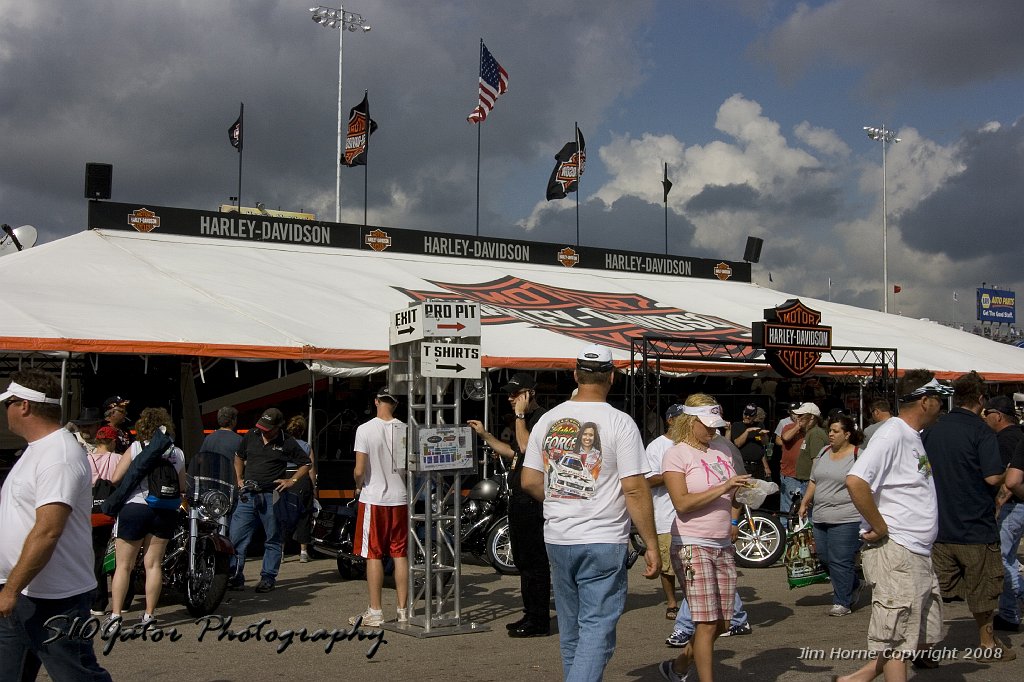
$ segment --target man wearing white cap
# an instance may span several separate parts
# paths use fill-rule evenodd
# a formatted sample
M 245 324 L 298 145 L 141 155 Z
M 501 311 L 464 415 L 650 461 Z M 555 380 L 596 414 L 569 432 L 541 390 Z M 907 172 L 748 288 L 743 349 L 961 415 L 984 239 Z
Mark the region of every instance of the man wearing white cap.
M 53 634 L 54 623 L 82 622 L 89 618 L 89 606 L 97 583 L 93 574 L 90 514 L 92 507 L 91 477 L 85 451 L 72 434 L 61 428 L 60 383 L 41 370 L 31 369 L 15 373 L 6 391 L 0 397 L 10 431 L 28 440 L 28 446 L 9 474 L 0 493 L 0 661 L 5 679 L 19 679 L 24 665 L 40 661 L 54 681 L 111 680 L 109 674 L 98 665 L 91 639 Z
M 579 353 L 574 377 L 578 385 L 577 395 L 543 415 L 530 435 L 521 478 L 523 490 L 544 503 L 544 533 L 556 600 L 562 662 L 565 681 L 592 682 L 599 680 L 615 649 L 615 629 L 625 605 L 627 581 L 626 559 L 631 518 L 647 547 L 645 577 L 658 578 L 661 566 L 650 491 L 645 475 L 649 470 L 640 433 L 632 418 L 605 402 L 615 376 L 610 349 L 592 344 Z
M 873 587 L 872 609 L 867 638 L 867 649 L 875 654 L 867 664 L 848 676 L 832 678 L 844 682 L 865 682 L 883 674 L 886 680 L 906 680 L 906 660 L 937 643 L 941 636 L 942 620 L 939 586 L 932 568 L 931 551 L 938 529 L 938 506 L 931 465 L 919 432 L 934 423 L 952 390 L 936 381 L 929 370 L 906 370 L 900 381 L 899 416 L 884 421 L 847 475 L 846 484 L 853 502 L 861 516 L 862 562 L 866 582 Z M 937 659 L 924 655 L 914 659 L 915 667 L 937 667 Z
M 828 443 L 827 433 L 820 427 L 821 411 L 813 402 L 805 402 L 791 411 L 795 422 L 783 432 L 782 439 L 784 443 L 798 439 L 802 439 L 799 449 L 786 450 L 780 465 L 781 479 L 781 489 L 780 508 L 783 514 L 783 523 L 792 505 L 792 496 L 798 491 L 802 497 L 806 491 L 814 458 Z

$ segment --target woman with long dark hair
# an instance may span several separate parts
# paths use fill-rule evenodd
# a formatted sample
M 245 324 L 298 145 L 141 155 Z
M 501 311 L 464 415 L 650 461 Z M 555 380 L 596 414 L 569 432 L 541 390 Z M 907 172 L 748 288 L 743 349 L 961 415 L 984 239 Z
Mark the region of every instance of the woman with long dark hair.
M 833 588 L 833 605 L 829 612 L 830 616 L 844 616 L 850 614 L 855 605 L 862 585 L 855 574 L 855 556 L 861 545 L 859 533 L 861 516 L 855 508 L 846 485 L 846 477 L 858 456 L 862 436 L 850 416 L 838 415 L 830 419 L 828 431 L 829 444 L 819 452 L 812 465 L 810 480 L 799 509 L 799 515 L 802 519 L 813 506 L 813 532 L 819 560 L 826 566 Z

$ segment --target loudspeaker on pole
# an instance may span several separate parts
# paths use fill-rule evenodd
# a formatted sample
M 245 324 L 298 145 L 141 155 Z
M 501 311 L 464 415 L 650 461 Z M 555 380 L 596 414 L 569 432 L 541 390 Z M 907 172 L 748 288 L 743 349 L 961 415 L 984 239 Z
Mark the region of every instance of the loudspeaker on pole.
M 85 175 L 85 198 L 90 199 L 111 199 L 112 174 L 112 165 L 104 163 L 87 163 Z

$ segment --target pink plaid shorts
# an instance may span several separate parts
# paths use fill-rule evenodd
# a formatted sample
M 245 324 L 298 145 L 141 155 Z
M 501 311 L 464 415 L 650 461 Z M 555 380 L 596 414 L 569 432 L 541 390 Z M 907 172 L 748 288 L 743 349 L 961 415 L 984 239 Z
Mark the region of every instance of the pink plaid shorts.
M 732 617 L 737 579 L 733 547 L 715 548 L 696 545 L 673 545 L 672 550 L 673 568 L 687 598 L 694 622 L 709 622 L 728 620 Z

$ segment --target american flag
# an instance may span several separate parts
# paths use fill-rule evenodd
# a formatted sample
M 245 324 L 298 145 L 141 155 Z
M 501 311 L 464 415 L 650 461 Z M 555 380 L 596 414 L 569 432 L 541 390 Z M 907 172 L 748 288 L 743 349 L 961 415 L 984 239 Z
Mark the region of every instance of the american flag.
M 508 74 L 494 58 L 481 40 L 480 46 L 481 50 L 479 81 L 479 103 L 467 118 L 470 123 L 479 123 L 484 121 L 499 96 L 507 91 L 508 83 Z

